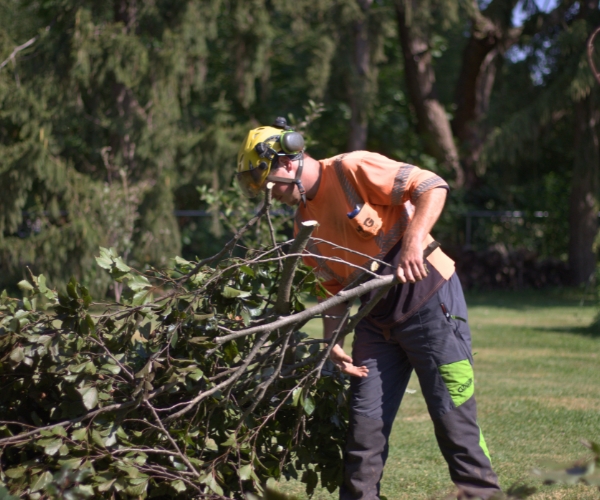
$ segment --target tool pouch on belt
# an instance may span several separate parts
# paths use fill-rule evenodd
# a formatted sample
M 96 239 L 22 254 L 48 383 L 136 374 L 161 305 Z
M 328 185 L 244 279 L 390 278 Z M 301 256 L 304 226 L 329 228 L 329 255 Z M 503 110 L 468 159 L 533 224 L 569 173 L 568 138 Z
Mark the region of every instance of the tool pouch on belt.
M 362 239 L 370 239 L 378 234 L 382 226 L 382 220 L 374 208 L 367 203 L 363 203 L 362 207 L 357 206 L 354 211 L 348 214 L 349 221 L 352 226 L 359 234 Z

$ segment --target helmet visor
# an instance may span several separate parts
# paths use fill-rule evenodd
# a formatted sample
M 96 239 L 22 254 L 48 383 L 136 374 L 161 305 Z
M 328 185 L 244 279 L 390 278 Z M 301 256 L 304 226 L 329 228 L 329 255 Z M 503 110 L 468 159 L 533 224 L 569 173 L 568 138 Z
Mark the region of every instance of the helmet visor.
M 256 197 L 261 191 L 269 171 L 258 168 L 252 169 L 237 173 L 237 180 L 245 196 L 252 198 Z

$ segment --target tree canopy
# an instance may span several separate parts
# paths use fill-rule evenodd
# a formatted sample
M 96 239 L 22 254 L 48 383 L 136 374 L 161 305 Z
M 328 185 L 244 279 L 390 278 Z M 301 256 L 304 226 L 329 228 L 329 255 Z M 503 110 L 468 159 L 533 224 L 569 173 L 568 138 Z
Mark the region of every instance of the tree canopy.
M 183 253 L 188 257 L 211 255 L 225 237 L 216 206 L 198 200 L 197 185 L 223 190 L 230 185 L 237 147 L 246 130 L 283 114 L 297 125 L 312 113 L 310 150 L 316 158 L 362 147 L 438 171 L 454 184 L 453 207 L 440 226 L 441 239 L 448 248 L 465 242 L 459 213 L 475 209 L 549 212 L 549 218 L 529 228 L 540 235 L 533 244 L 538 253 L 568 260 L 576 283 L 586 281 L 595 268 L 598 156 L 596 86 L 587 58 L 587 39 L 600 21 L 597 2 L 558 1 L 548 5 L 530 0 L 493 0 L 487 3 L 464 0 L 329 0 L 288 2 L 277 0 L 167 0 L 144 2 L 113 0 L 101 4 L 84 0 L 1 0 L 0 5 L 0 254 L 1 286 L 10 286 L 22 277 L 25 264 L 63 284 L 74 274 L 95 293 L 105 293 L 110 281 L 93 269 L 93 255 L 98 246 L 113 247 L 131 264 L 141 266 L 164 265 L 166 256 Z M 212 219 L 175 219 L 174 210 L 212 209 Z

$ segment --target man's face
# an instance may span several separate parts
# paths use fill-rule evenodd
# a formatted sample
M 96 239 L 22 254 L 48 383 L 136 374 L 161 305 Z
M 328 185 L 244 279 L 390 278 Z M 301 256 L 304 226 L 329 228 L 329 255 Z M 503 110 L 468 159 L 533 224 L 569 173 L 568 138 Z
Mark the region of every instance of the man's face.
M 272 189 L 272 194 L 274 198 L 283 203 L 289 206 L 295 206 L 299 204 L 301 200 L 300 194 L 296 185 L 294 184 L 288 184 L 280 182 L 274 182 L 274 185 Z
M 274 183 L 272 190 L 273 197 L 279 201 L 289 206 L 295 206 L 299 204 L 301 200 L 300 194 L 296 184 L 275 181 L 268 178 L 267 179 Z M 295 179 L 296 169 L 294 165 L 291 162 L 283 166 L 272 171 L 272 175 L 293 180 Z

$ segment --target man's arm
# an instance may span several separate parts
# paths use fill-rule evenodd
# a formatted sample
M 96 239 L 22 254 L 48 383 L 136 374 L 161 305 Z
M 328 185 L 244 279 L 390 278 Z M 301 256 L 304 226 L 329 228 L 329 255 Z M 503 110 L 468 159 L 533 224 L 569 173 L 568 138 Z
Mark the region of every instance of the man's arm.
M 341 371 L 351 376 L 366 377 L 369 372 L 365 365 L 360 367 L 353 365 L 352 358 L 343 351 L 343 338 L 333 348 L 330 355 L 331 361 L 339 367 Z M 347 306 L 344 304 L 340 304 L 327 310 L 324 314 L 323 320 L 324 338 L 328 339 L 332 337 L 346 311 Z
M 435 188 L 420 195 L 415 204 L 415 210 L 414 215 L 404 235 L 400 255 L 400 263 L 396 273 L 401 283 L 420 281 L 428 275 L 423 260 L 423 242 L 432 229 L 441 214 L 446 198 L 446 189 L 442 188 Z

